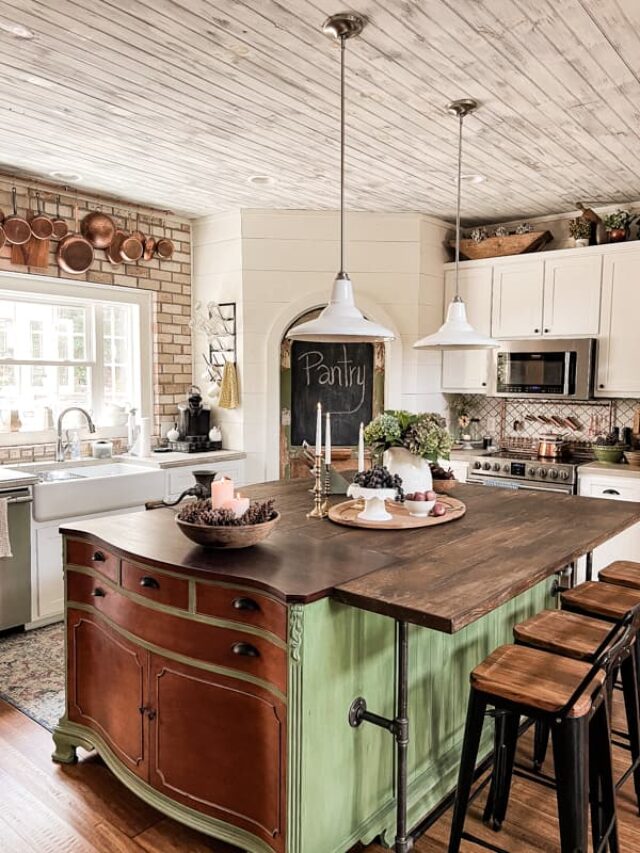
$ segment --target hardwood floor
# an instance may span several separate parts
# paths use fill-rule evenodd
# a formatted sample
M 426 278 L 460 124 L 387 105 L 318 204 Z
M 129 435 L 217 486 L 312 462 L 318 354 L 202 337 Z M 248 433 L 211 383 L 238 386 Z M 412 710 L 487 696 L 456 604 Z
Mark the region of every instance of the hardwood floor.
M 0 701 L 0 852 L 8 853 L 128 853 L 132 851 L 152 853 L 239 853 L 236 849 L 195 832 L 167 818 L 143 803 L 116 780 L 96 756 L 85 756 L 77 766 L 61 767 L 50 762 L 51 740 L 49 732 L 7 704 Z M 559 849 L 554 791 L 519 778 L 514 784 L 507 820 L 499 836 L 484 827 L 480 818 L 487 790 L 482 792 L 472 807 L 465 829 L 514 853 L 548 853 Z M 640 819 L 634 800 L 632 783 L 629 779 L 618 795 L 621 852 L 629 853 L 640 849 Z M 416 853 L 445 853 L 448 839 L 450 812 L 446 812 L 416 844 Z M 619 776 L 628 765 L 628 754 L 617 747 L 614 751 L 616 770 Z M 530 753 L 530 738 L 528 734 L 522 741 L 519 758 L 525 763 Z M 465 841 L 462 853 L 478 853 L 482 848 Z M 365 853 L 381 853 L 385 848 L 372 844 Z

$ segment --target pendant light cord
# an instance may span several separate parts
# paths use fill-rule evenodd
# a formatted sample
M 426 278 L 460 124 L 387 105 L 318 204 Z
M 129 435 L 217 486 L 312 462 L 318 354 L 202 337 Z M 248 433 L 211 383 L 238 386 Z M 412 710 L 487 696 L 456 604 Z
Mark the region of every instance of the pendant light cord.
M 346 39 L 343 35 L 340 40 L 340 156 L 340 271 L 339 276 L 345 277 L 344 265 L 345 243 L 345 209 L 344 198 L 345 176 L 345 67 Z
M 463 123 L 464 115 L 460 111 L 459 118 L 458 157 L 457 180 L 456 232 L 455 239 L 455 293 L 456 301 L 459 301 L 459 276 L 461 228 L 461 190 L 462 168 L 462 143 Z

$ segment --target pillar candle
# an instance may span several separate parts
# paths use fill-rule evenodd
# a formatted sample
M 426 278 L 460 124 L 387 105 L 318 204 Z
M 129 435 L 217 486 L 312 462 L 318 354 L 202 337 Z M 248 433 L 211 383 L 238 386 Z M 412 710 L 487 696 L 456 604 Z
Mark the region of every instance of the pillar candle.
M 325 464 L 330 466 L 331 462 L 331 428 L 330 413 L 327 411 L 325 421 Z
M 317 408 L 316 438 L 316 444 L 315 455 L 319 457 L 322 453 L 322 410 L 321 403 L 318 401 Z
M 250 498 L 244 498 L 238 493 L 236 497 L 230 500 L 227 500 L 222 506 L 223 509 L 228 509 L 233 511 L 236 518 L 239 518 L 245 514 L 249 508 L 250 504 Z
M 234 486 L 233 482 L 230 478 L 214 479 L 211 484 L 211 503 L 212 509 L 221 509 L 225 502 L 232 500 L 234 497 Z
M 364 425 L 365 424 L 361 423 L 359 429 L 358 452 L 358 471 L 364 471 L 365 467 L 364 442 Z

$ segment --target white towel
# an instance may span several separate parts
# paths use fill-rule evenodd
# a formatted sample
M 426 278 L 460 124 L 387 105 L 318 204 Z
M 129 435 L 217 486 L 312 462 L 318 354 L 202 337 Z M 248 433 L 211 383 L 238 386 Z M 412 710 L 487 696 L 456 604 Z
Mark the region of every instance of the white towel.
M 5 558 L 13 556 L 9 534 L 8 513 L 8 498 L 0 498 L 0 558 Z

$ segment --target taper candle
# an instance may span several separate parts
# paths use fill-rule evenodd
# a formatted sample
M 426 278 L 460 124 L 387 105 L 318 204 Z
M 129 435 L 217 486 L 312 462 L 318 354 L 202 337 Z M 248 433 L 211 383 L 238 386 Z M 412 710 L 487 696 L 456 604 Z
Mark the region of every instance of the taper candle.
M 331 462 L 331 453 L 332 449 L 331 444 L 331 421 L 330 419 L 331 415 L 327 411 L 325 421 L 325 464 L 330 466 Z
M 317 407 L 316 439 L 316 446 L 315 453 L 316 457 L 321 456 L 322 452 L 322 407 L 320 402 L 318 402 Z
M 358 471 L 364 471 L 365 467 L 364 444 L 364 425 L 365 424 L 361 423 L 359 429 L 358 452 Z

